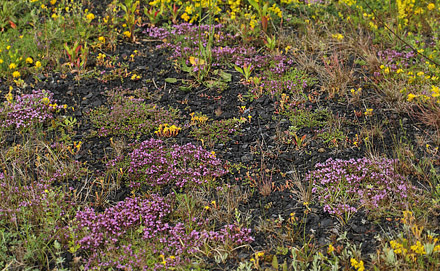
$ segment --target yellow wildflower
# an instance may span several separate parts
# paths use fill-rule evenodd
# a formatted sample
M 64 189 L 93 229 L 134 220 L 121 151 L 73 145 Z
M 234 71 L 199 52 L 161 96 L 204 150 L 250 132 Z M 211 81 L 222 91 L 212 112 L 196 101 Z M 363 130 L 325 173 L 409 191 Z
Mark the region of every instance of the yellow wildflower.
M 418 96 L 416 95 L 415 95 L 411 93 L 409 95 L 408 93 L 407 101 L 410 102 L 415 98 Z
M 342 34 L 338 33 L 336 34 L 332 34 L 332 38 L 334 38 L 338 40 L 342 40 L 344 37 Z
M 18 66 L 14 63 L 11 63 L 9 66 L 9 69 L 14 69 Z
M 33 63 L 33 59 L 31 57 L 27 57 L 29 58 L 26 58 L 25 62 L 26 60 L 26 63 L 31 64 Z
M 373 112 L 372 114 L 373 110 L 374 109 L 366 109 L 366 111 L 364 113 L 365 116 L 372 116 Z
M 101 53 L 99 53 L 97 57 L 97 60 L 101 60 L 105 59 L 106 55 Z
M 41 102 L 43 102 L 43 104 L 48 105 L 50 101 L 49 98 L 45 97 L 41 99 Z
M 50 1 L 51 5 L 56 5 L 54 4 L 58 1 L 56 0 L 52 0 Z
M 9 93 L 5 95 L 5 97 L 8 103 L 12 103 L 14 97 L 13 96 L 12 91 L 12 87 L 10 87 Z
M 363 261 L 361 260 L 358 262 L 356 259 L 352 258 L 351 257 L 350 263 L 351 261 L 351 266 L 355 268 L 356 270 L 360 271 L 364 271 L 365 269 Z
M 282 12 L 279 7 L 278 8 L 276 4 L 273 4 L 271 8 L 270 6 L 268 10 L 272 12 L 278 16 L 280 18 L 282 18 Z
M 35 66 L 36 68 L 40 68 L 42 65 L 40 61 L 36 61 Z
M 20 75 L 20 72 L 16 71 L 15 70 L 12 74 L 13 77 L 16 78 L 20 77 L 21 73 Z
M 330 254 L 336 249 L 331 245 L 333 244 L 330 244 L 327 250 L 327 253 Z
M 427 7 L 428 10 L 433 10 L 435 8 L 435 4 L 433 3 L 429 3 Z
M 0 64 L 2 64 L 4 62 L 3 59 L 0 59 Z
M 101 37 L 98 37 L 98 39 L 101 43 L 105 43 L 105 38 L 103 36 L 99 36 Z
M 370 21 L 369 24 L 372 29 L 378 29 L 378 25 L 377 25 Z
M 439 97 L 440 95 L 440 88 L 436 86 L 431 86 L 432 97 Z
M 136 81 L 134 80 L 138 80 L 142 77 L 136 74 L 134 74 L 131 76 L 131 80 Z
M 88 21 L 92 21 L 95 17 L 96 16 L 92 13 L 88 13 L 86 16 L 86 17 Z
M 190 18 L 187 13 L 183 13 L 181 16 L 182 19 L 186 21 L 188 21 Z
M 124 35 L 128 38 L 132 37 L 131 36 L 131 32 L 130 31 L 126 31 L 122 33 L 124 34 L 122 35 Z
M 185 9 L 185 13 L 189 14 L 190 16 L 193 12 L 193 10 L 192 6 L 187 6 Z
M 51 17 L 52 18 L 56 20 L 59 16 L 55 13 L 53 13 Z
M 421 255 L 426 254 L 426 252 L 423 245 L 422 245 L 420 241 L 418 241 L 417 240 L 416 245 L 411 246 L 411 250 L 413 250 L 416 254 L 420 254 Z

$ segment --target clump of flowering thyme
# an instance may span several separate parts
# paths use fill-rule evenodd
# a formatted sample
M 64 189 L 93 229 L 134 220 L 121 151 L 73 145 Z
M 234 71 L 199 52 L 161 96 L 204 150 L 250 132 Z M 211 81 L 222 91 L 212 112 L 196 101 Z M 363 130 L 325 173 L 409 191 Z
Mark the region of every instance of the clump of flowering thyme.
M 408 184 L 404 177 L 395 172 L 394 166 L 398 161 L 391 159 L 371 159 L 367 158 L 343 160 L 334 160 L 330 158 L 324 163 L 320 163 L 316 164 L 315 169 L 306 176 L 306 179 L 313 184 L 312 192 L 318 196 L 318 200 L 324 207 L 324 211 L 339 217 L 345 216 L 349 213 L 355 213 L 359 208 L 364 207 L 367 211 L 377 213 L 389 207 L 404 207 L 405 201 L 408 197 L 408 193 L 412 186 Z
M 53 93 L 43 90 L 35 90 L 30 94 L 25 94 L 14 97 L 11 93 L 6 95 L 6 100 L 0 108 L 0 120 L 2 120 L 1 127 L 8 129 L 24 129 L 36 124 L 42 124 L 47 120 L 53 118 L 53 112 L 64 107 L 56 104 L 56 102 L 53 98 Z
M 227 243 L 233 247 L 253 242 L 250 229 L 240 227 L 234 224 L 224 226 L 218 230 L 212 231 L 205 229 L 196 230 L 191 228 L 192 223 L 185 221 L 174 224 L 167 222 L 174 211 L 171 198 L 166 198 L 156 195 L 152 195 L 148 198 L 143 199 L 138 197 L 128 198 L 113 207 L 107 209 L 102 213 L 97 213 L 90 208 L 77 212 L 76 217 L 70 227 L 71 231 L 69 238 L 76 251 L 87 251 L 89 256 L 86 260 L 85 270 L 114 267 L 122 269 L 137 270 L 158 270 L 171 269 L 175 266 L 182 266 L 190 263 L 190 256 L 198 253 L 203 245 L 208 243 L 212 244 Z
M 188 184 L 196 185 L 210 182 L 210 181 L 227 173 L 227 172 L 222 166 L 221 160 L 215 157 L 215 154 L 193 144 L 166 146 L 161 140 L 151 139 L 140 143 L 126 158 L 118 158 L 110 162 L 108 166 L 113 168 L 120 169 L 127 173 L 127 178 L 129 179 L 131 187 L 140 187 L 141 184 L 146 184 L 151 186 L 155 186 L 167 184 L 173 184 L 178 187 L 182 187 Z

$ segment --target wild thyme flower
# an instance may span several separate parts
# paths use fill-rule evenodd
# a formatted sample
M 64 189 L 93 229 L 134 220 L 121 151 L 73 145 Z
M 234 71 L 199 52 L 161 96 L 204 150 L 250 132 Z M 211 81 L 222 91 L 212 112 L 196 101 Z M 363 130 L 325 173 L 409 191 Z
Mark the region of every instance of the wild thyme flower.
M 282 73 L 291 67 L 294 61 L 283 55 L 277 56 L 261 55 L 256 48 L 250 46 L 246 47 L 236 45 L 235 40 L 239 38 L 239 34 L 232 35 L 223 31 L 223 25 L 219 24 L 213 26 L 205 25 L 198 26 L 187 23 L 183 23 L 178 25 L 173 25 L 171 30 L 155 27 L 147 29 L 144 33 L 153 38 L 164 40 L 164 43 L 157 46 L 159 48 L 164 48 L 171 49 L 171 57 L 174 59 L 186 60 L 186 65 L 190 65 L 189 59 L 191 56 L 200 59 L 204 59 L 200 53 L 199 42 L 206 48 L 209 37 L 208 33 L 213 33 L 214 38 L 211 50 L 212 59 L 210 64 L 214 67 L 227 67 L 233 64 L 240 66 L 247 64 L 251 64 L 258 69 L 265 67 L 273 69 L 273 72 Z M 196 66 L 194 70 L 198 70 L 202 67 Z
M 115 167 L 119 168 L 118 164 L 122 164 L 126 169 L 131 187 L 138 187 L 142 184 L 146 184 L 151 186 L 155 186 L 172 183 L 179 187 L 183 187 L 187 184 L 202 184 L 221 176 L 226 173 L 222 166 L 221 160 L 217 159 L 212 153 L 206 150 L 201 147 L 197 147 L 190 143 L 182 146 L 176 145 L 168 147 L 160 140 L 152 139 L 143 142 L 131 152 L 125 160 L 117 159 L 108 164 L 109 167 Z
M 404 201 L 408 196 L 408 190 L 412 188 L 406 181 L 404 177 L 396 173 L 393 165 L 398 161 L 383 158 L 383 159 L 374 160 L 366 158 L 345 160 L 333 160 L 331 158 L 324 163 L 320 163 L 316 164 L 315 169 L 306 176 L 306 180 L 311 180 L 313 184 L 312 192 L 318 196 L 318 200 L 324 207 L 324 211 L 341 216 L 348 212 L 352 213 L 356 212 L 358 208 L 363 207 L 370 211 L 376 211 L 390 204 L 397 206 L 404 205 Z
M 252 230 L 234 225 L 226 225 L 216 231 L 198 230 L 188 231 L 187 221 L 179 222 L 173 225 L 166 222 L 169 216 L 173 213 L 172 199 L 166 199 L 153 194 L 149 199 L 133 198 L 128 198 L 123 201 L 99 214 L 90 208 L 78 212 L 72 225 L 73 231 L 68 238 L 76 240 L 74 245 L 79 245 L 80 249 L 89 252 L 90 256 L 86 260 L 85 270 L 94 270 L 104 267 L 126 268 L 133 270 L 151 270 L 151 268 L 166 269 L 188 261 L 190 256 L 199 252 L 201 247 L 207 243 L 222 244 L 226 243 L 232 246 L 237 246 L 252 242 L 254 240 L 250 235 Z M 142 240 L 141 248 L 137 246 L 139 235 Z
M 11 102 L 4 102 L 2 107 L 0 109 L 0 117 L 3 121 L 1 126 L 7 128 L 15 128 L 17 129 L 29 127 L 37 123 L 43 123 L 48 119 L 53 118 L 53 111 L 62 108 L 62 106 L 58 106 L 53 98 L 53 93 L 42 90 L 35 90 L 30 94 L 24 94 L 20 96 L 17 96 L 15 100 L 11 100 Z

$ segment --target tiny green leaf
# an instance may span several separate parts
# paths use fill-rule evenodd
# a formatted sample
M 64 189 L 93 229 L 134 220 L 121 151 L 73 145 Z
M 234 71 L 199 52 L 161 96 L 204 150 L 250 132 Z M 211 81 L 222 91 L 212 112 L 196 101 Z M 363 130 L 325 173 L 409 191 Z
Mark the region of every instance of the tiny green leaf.
M 175 83 L 178 81 L 176 78 L 167 78 L 166 77 L 165 82 L 174 84 Z

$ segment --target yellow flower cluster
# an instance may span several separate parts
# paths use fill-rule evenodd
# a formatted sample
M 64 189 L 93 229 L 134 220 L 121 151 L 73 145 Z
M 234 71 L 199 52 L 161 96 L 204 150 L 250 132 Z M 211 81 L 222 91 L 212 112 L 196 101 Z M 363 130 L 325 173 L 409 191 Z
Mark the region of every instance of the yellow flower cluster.
M 207 116 L 200 113 L 196 114 L 194 112 L 190 114 L 191 118 L 191 123 L 193 124 L 197 123 L 204 124 L 208 121 L 209 118 Z
M 169 126 L 168 124 L 161 124 L 157 130 L 155 132 L 156 135 L 160 137 L 172 137 L 177 136 L 177 135 L 181 129 L 181 128 L 174 125 Z
M 364 263 L 361 259 L 359 262 L 356 259 L 352 258 L 351 258 L 350 263 L 351 261 L 351 266 L 355 268 L 358 271 L 363 271 L 365 270 Z
M 330 244 L 327 250 L 327 253 L 330 254 L 335 250 L 334 246 L 331 244 Z
M 355 5 L 356 4 L 356 0 L 341 0 L 339 1 L 349 6 Z
M 414 8 L 415 2 L 415 0 L 397 0 L 398 14 L 398 18 L 404 20 L 405 24 L 409 23 L 408 22 L 408 18 L 407 20 L 408 15 L 412 13 Z
M 423 94 L 417 94 L 409 93 L 407 96 L 407 100 L 408 102 L 412 102 L 415 98 L 419 98 L 423 101 L 426 101 L 432 98 L 433 98 L 437 101 L 436 102 L 440 104 L 440 88 L 437 86 L 432 85 L 430 90 L 431 94 L 431 97 L 428 96 Z
M 15 70 L 12 74 L 13 77 L 16 78 L 20 77 L 21 76 L 20 72 L 16 71 Z
M 431 96 L 434 98 L 436 98 L 440 96 L 440 88 L 436 86 L 432 85 L 431 88 Z
M 230 17 L 233 21 L 236 17 L 236 13 L 237 15 L 240 11 L 240 8 L 241 0 L 228 0 L 228 4 L 231 10 L 229 14 L 230 14 Z
M 415 252 L 417 254 L 422 255 L 426 254 L 426 252 L 423 245 L 422 245 L 420 241 L 417 241 L 416 244 L 411 246 L 411 250 Z
M 88 13 L 86 16 L 86 18 L 89 22 L 93 20 L 95 17 L 96 16 L 92 13 Z
M 341 40 L 345 37 L 341 34 L 339 33 L 335 34 L 332 34 L 332 38 L 339 40 Z
M 408 249 L 404 248 L 403 243 L 404 243 L 408 241 L 404 238 L 402 240 L 403 244 L 394 240 L 390 241 L 390 245 L 393 250 L 395 254 L 400 254 L 404 255 L 407 254 Z
M 99 53 L 97 57 L 96 57 L 98 61 L 101 61 L 105 59 L 106 55 L 101 53 Z
M 275 4 L 272 5 L 272 6 L 268 8 L 269 11 L 275 14 L 280 18 L 282 18 L 282 12 L 279 7 Z

